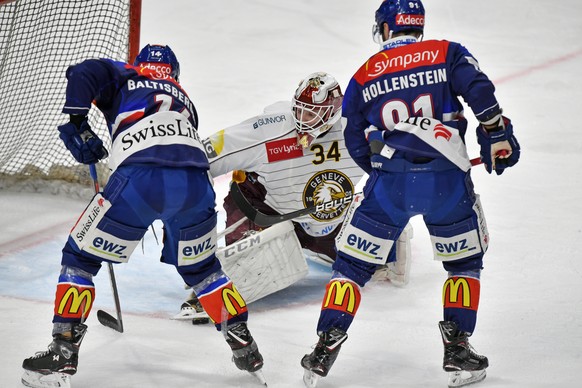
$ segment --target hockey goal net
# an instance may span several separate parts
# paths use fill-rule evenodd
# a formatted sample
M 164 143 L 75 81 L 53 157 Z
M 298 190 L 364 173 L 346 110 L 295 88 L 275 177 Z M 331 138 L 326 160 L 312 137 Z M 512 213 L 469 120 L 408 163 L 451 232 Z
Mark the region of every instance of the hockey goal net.
M 58 137 L 57 126 L 68 121 L 68 117 L 61 112 L 65 99 L 66 82 L 65 73 L 68 66 L 89 58 L 109 58 L 121 61 L 127 61 L 135 57 L 139 49 L 139 25 L 141 9 L 141 0 L 0 0 L 0 180 L 13 182 L 32 178 L 38 180 L 57 180 L 85 184 L 89 182 L 88 168 L 75 162 Z M 103 117 L 96 108 L 92 108 L 89 117 L 90 125 L 106 143 L 110 142 Z M 103 161 L 98 168 L 102 180 L 106 175 Z

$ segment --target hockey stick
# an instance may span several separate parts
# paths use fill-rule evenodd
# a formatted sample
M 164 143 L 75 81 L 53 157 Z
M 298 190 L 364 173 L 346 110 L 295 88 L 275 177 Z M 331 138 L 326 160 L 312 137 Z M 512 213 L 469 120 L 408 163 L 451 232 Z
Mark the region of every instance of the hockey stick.
M 117 319 L 112 316 L 108 313 L 102 310 L 97 310 L 97 317 L 99 322 L 103 325 L 111 328 L 123 334 L 123 325 L 121 311 L 117 286 L 113 267 L 112 263 L 108 261 L 108 267 L 111 283 L 113 295 L 116 307 Z M 89 167 L 91 177 L 93 181 L 96 195 L 100 190 L 96 168 L 94 164 L 91 164 Z
M 233 232 L 249 218 L 245 217 L 242 217 L 242 218 L 238 220 L 230 226 L 221 231 L 221 232 L 217 234 L 217 240 L 218 240 L 226 235 L 231 233 Z
M 312 213 L 318 211 L 328 210 L 335 207 L 345 204 L 350 203 L 353 199 L 356 194 L 332 201 L 322 203 L 303 209 L 284 214 L 273 215 L 265 214 L 258 210 L 249 202 L 241 191 L 240 188 L 236 182 L 232 182 L 230 186 L 230 193 L 237 206 L 249 220 L 262 227 L 267 227 L 277 223 L 295 219 Z M 482 164 L 482 160 L 478 157 L 470 160 L 471 165 L 474 166 Z
M 351 202 L 356 194 L 335 200 L 314 205 L 307 208 L 284 214 L 273 215 L 269 215 L 261 212 L 255 208 L 248 201 L 240 190 L 240 188 L 236 182 L 232 182 L 230 188 L 230 193 L 237 206 L 243 213 L 246 217 L 259 226 L 266 227 L 282 222 L 304 216 L 312 213 L 318 211 L 328 210 Z

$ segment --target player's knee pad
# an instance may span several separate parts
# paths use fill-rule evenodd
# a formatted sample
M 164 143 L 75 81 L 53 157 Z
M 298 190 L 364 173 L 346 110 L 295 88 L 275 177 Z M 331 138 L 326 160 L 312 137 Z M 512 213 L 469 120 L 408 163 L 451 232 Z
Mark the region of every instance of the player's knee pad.
M 446 262 L 462 260 L 481 259 L 488 247 L 489 238 L 486 224 L 481 211 L 480 203 L 478 200 L 474 207 L 475 213 L 470 217 L 462 221 L 449 225 L 427 225 L 433 247 L 434 256 L 435 260 Z
M 470 333 L 474 331 L 479 303 L 480 297 L 480 270 L 471 270 L 467 271 L 449 272 L 449 275 L 443 286 L 443 296 L 442 294 L 444 319 L 448 321 L 452 321 L 457 322 L 460 330 Z
M 91 274 L 76 267 L 63 266 L 58 280 L 55 302 L 53 323 L 71 323 L 80 322 L 88 316 L 92 307 L 95 296 L 95 289 Z
M 322 309 L 318 323 L 317 332 L 326 331 L 333 327 L 340 328 L 345 331 L 348 329 L 359 307 L 361 299 L 360 286 L 350 279 L 344 278 L 342 274 L 334 272 L 332 279 L 328 282 L 322 303 Z
M 194 285 L 192 288 L 207 313 L 220 331 L 221 323 L 230 324 L 241 321 L 246 321 L 248 316 L 246 301 L 238 291 L 229 277 L 220 269 L 199 283 Z
M 379 265 L 386 264 L 389 254 L 402 228 L 389 225 L 376 221 L 361 213 L 356 211 L 346 227 L 344 227 L 336 239 L 336 244 L 337 250 L 346 256 L 368 263 Z
M 107 216 L 107 211 L 111 207 L 111 203 L 100 194 L 96 194 L 93 199 L 79 219 L 72 230 L 69 238 L 69 242 L 74 249 L 79 251 L 82 255 L 91 257 L 98 260 L 104 260 L 116 262 L 127 262 L 130 256 L 147 230 L 147 228 L 137 228 L 115 221 Z
M 176 235 L 171 235 L 167 238 L 162 252 L 165 262 L 173 264 L 177 266 L 180 272 L 181 267 L 193 266 L 200 267 L 205 265 L 204 260 L 217 261 L 215 254 L 217 247 L 217 234 L 216 230 L 217 220 L 217 216 L 215 212 L 214 214 L 204 221 L 194 226 L 187 227 L 179 230 Z M 193 283 L 186 281 L 191 284 L 197 283 L 203 279 L 199 279 Z M 196 271 L 185 270 L 183 273 Z M 173 249 L 177 254 L 171 254 Z M 204 278 L 211 273 L 203 275 Z

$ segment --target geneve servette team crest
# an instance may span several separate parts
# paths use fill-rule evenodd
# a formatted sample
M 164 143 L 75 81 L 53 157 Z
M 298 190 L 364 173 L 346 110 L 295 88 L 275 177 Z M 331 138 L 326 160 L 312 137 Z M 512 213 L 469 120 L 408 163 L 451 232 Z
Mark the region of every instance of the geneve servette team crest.
M 348 196 L 352 197 L 354 188 L 353 184 L 347 175 L 337 170 L 325 170 L 316 173 L 310 178 L 305 187 L 303 194 L 304 207 L 309 207 L 344 198 Z M 318 211 L 311 213 L 311 217 L 319 221 L 328 221 L 333 220 L 341 216 L 348 207 L 350 203 L 345 203 L 338 206 L 322 211 Z

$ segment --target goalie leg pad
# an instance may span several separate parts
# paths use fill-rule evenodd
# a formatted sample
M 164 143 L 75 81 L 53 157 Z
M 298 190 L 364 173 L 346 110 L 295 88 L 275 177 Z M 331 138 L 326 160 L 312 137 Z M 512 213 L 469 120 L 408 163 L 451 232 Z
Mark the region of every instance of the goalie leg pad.
M 55 301 L 53 323 L 75 323 L 84 321 L 90 313 L 95 297 L 95 288 L 92 279 L 92 275 L 75 267 L 63 266 L 61 272 L 57 286 Z
M 373 275 L 372 280 L 377 281 L 383 281 L 388 280 L 393 284 L 397 286 L 402 287 L 408 284 L 410 278 L 411 256 L 411 240 L 413 236 L 413 230 L 410 224 L 407 224 L 397 240 L 395 252 L 396 260 L 391 262 L 389 259 L 386 265 L 380 266 Z
M 224 270 L 234 282 L 246 301 L 250 303 L 289 286 L 306 276 L 308 272 L 308 267 L 292 222 L 286 221 L 272 226 L 260 232 L 254 233 L 243 239 L 218 250 L 217 255 L 221 262 Z
M 228 325 L 242 321 L 246 322 L 248 314 L 246 302 L 234 285 L 231 279 L 221 270 L 209 277 L 199 284 L 192 287 L 204 309 L 216 325 L 218 330 L 220 330 L 222 322 L 227 322 Z

